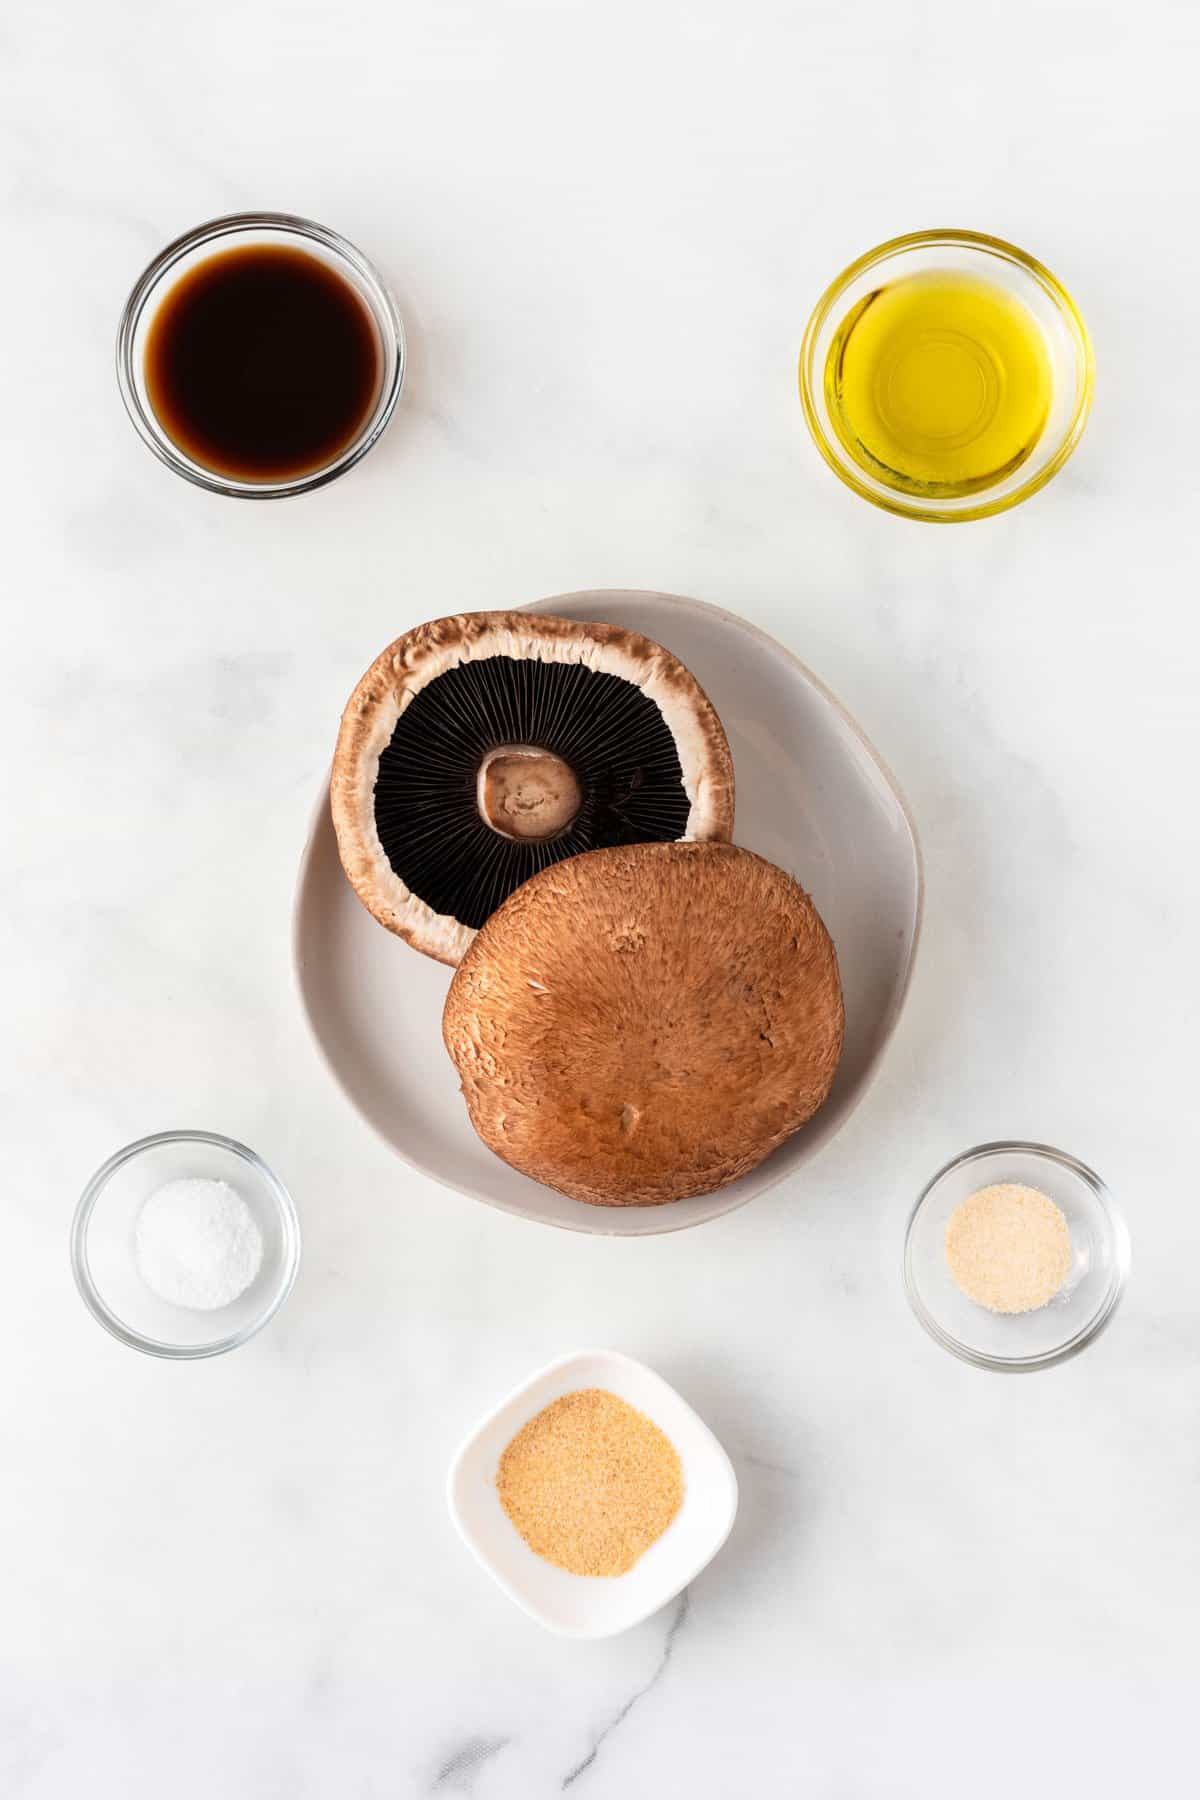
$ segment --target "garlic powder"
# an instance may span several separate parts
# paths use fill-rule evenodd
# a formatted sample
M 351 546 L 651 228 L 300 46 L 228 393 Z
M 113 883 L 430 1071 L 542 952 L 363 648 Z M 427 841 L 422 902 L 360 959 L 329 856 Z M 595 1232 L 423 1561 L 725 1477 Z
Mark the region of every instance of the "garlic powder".
M 1006 1182 L 978 1190 L 961 1203 L 950 1216 L 945 1232 L 945 1254 L 954 1281 L 968 1298 L 996 1313 L 1017 1314 L 1041 1308 L 1061 1290 L 1071 1267 L 1072 1247 L 1067 1219 L 1059 1207 L 1038 1189 Z

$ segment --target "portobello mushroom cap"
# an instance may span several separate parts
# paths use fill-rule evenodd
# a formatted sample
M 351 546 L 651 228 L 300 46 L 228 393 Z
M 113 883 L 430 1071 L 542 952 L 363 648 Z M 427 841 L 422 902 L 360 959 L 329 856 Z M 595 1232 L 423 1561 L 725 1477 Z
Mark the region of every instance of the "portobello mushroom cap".
M 490 914 L 530 876 L 581 852 L 614 845 L 666 840 L 728 840 L 733 827 L 733 769 L 724 729 L 700 685 L 674 656 L 650 640 L 618 627 L 521 612 L 460 614 L 419 626 L 396 640 L 376 659 L 357 685 L 344 711 L 333 763 L 331 801 L 341 860 L 355 891 L 377 920 L 425 953 L 454 966 Z
M 749 851 L 721 843 L 663 843 L 596 850 L 543 871 L 517 890 L 482 928 L 451 981 L 443 1016 L 443 1040 L 459 1072 L 472 1125 L 483 1142 L 511 1166 L 563 1193 L 595 1205 L 656 1205 L 714 1191 L 754 1168 L 820 1108 L 831 1088 L 843 1043 L 844 1009 L 834 945 L 810 899 L 789 875 Z

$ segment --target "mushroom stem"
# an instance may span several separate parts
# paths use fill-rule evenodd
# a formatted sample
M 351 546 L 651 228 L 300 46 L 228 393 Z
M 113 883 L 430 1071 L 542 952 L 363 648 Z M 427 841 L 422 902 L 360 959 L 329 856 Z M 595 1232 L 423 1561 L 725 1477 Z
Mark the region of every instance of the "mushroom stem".
M 581 785 L 567 761 L 545 749 L 521 745 L 506 745 L 490 750 L 480 765 L 477 780 L 477 807 L 484 822 L 501 836 L 516 841 L 544 841 L 563 833 L 575 819 L 582 803 Z

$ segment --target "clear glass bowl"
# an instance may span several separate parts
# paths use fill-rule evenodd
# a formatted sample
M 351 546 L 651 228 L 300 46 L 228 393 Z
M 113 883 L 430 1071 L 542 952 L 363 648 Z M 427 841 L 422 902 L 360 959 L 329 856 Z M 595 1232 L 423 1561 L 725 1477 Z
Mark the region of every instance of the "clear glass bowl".
M 932 522 L 956 522 L 992 516 L 1020 503 L 1048 483 L 1070 456 L 1084 430 L 1092 399 L 1095 361 L 1085 323 L 1069 293 L 1041 263 L 1008 242 L 975 232 L 945 229 L 914 233 L 895 238 L 859 258 L 838 276 L 819 299 L 805 330 L 799 361 L 799 386 L 805 417 L 819 452 L 837 475 L 860 496 L 896 515 Z M 825 369 L 831 343 L 846 314 L 882 283 L 933 270 L 972 273 L 1008 290 L 1030 310 L 1042 327 L 1054 371 L 1050 416 L 1032 453 L 1009 477 L 984 490 L 959 497 L 904 494 L 868 473 L 842 444 L 830 414 L 825 392 Z
M 1059 1149 L 1013 1140 L 971 1148 L 939 1171 L 923 1191 L 909 1220 L 904 1249 L 904 1282 L 914 1313 L 929 1334 L 949 1352 L 977 1366 L 1015 1372 L 1047 1367 L 1074 1355 L 1094 1339 L 1110 1319 L 1124 1290 L 1131 1255 L 1127 1229 L 1104 1183 L 1090 1168 Z M 978 1189 L 1000 1183 L 1018 1183 L 1040 1190 L 1065 1213 L 1072 1243 L 1072 1263 L 1062 1290 L 1042 1308 L 1021 1314 L 997 1314 L 969 1299 L 956 1285 L 946 1259 L 944 1243 L 947 1221 L 956 1207 Z
M 283 1304 L 295 1281 L 300 1259 L 300 1227 L 291 1196 L 270 1168 L 250 1148 L 218 1134 L 200 1131 L 170 1131 L 143 1138 L 119 1150 L 90 1179 L 78 1203 L 72 1228 L 71 1259 L 76 1285 L 95 1318 L 120 1341 L 145 1353 L 171 1359 L 199 1359 L 239 1347 L 263 1328 Z M 143 1283 L 135 1264 L 134 1227 L 144 1201 L 166 1182 L 197 1177 L 224 1180 L 240 1194 L 256 1221 L 263 1239 L 263 1262 L 251 1286 L 229 1305 L 208 1312 L 179 1307 L 161 1299 Z
M 124 308 L 117 337 L 117 373 L 121 395 L 132 422 L 145 443 L 170 468 L 201 487 L 224 495 L 258 499 L 284 497 L 321 487 L 354 466 L 378 440 L 390 420 L 404 380 L 406 356 L 402 321 L 378 271 L 352 244 L 324 226 L 297 216 L 266 212 L 229 215 L 201 225 L 167 246 L 140 276 Z M 329 464 L 284 481 L 240 480 L 209 469 L 182 450 L 161 426 L 150 401 L 145 380 L 144 361 L 147 333 L 159 307 L 180 278 L 221 251 L 255 244 L 280 245 L 304 251 L 335 270 L 359 294 L 374 324 L 380 353 L 380 383 L 374 404 L 354 440 Z

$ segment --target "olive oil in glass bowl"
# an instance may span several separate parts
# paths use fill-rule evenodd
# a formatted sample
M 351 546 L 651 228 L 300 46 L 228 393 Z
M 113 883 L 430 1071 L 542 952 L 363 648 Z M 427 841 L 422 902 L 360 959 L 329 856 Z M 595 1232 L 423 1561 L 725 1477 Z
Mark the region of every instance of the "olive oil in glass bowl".
M 931 231 L 896 239 L 859 259 L 826 290 L 808 323 L 800 358 L 800 391 L 807 422 L 824 459 L 853 490 L 886 510 L 914 518 L 945 522 L 989 516 L 1014 505 L 1045 484 L 1068 458 L 1084 428 L 1091 398 L 1094 362 L 1085 325 L 1065 289 L 1044 267 L 1010 244 L 971 232 Z

